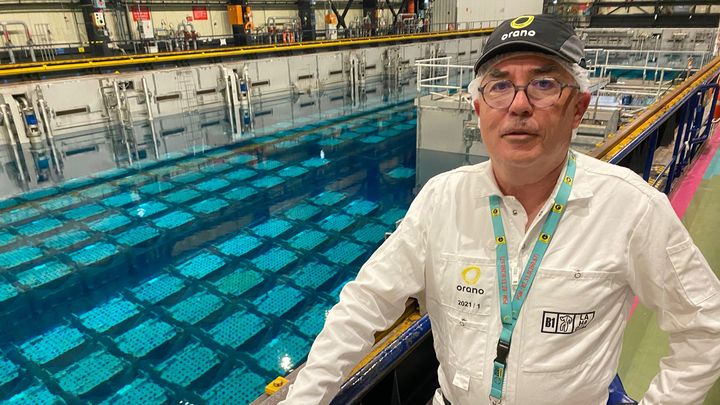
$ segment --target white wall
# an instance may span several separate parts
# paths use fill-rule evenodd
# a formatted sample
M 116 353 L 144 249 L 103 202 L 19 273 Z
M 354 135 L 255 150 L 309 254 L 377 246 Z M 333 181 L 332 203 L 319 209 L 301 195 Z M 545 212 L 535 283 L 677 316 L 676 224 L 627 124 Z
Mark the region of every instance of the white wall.
M 543 0 L 435 0 L 432 7 L 432 19 L 433 29 L 437 30 L 440 25 L 444 29 L 450 24 L 457 26 L 461 29 L 487 27 L 487 24 L 478 24 L 481 22 L 499 20 L 503 20 L 521 15 L 530 14 L 542 14 Z
M 87 37 L 81 12 L 68 9 L 53 8 L 44 10 L 33 10 L 33 12 L 7 11 L 0 12 L 0 22 L 15 21 L 21 21 L 27 24 L 33 35 L 37 34 L 35 24 L 49 24 L 52 41 L 56 43 L 70 43 L 87 42 Z M 25 39 L 25 35 L 22 31 L 22 27 L 18 25 L 8 27 L 13 45 L 17 46 L 26 45 Z
M 542 13 L 543 4 L 543 0 L 505 0 L 501 1 L 473 0 L 457 0 L 457 23 L 499 20 L 503 20 L 522 15 Z

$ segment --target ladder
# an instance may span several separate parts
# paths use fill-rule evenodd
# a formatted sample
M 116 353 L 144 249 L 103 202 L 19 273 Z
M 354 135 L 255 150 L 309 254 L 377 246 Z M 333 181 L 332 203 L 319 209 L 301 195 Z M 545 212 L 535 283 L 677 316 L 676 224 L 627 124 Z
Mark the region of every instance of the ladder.
M 125 150 L 128 163 L 133 165 L 133 155 L 132 150 L 135 150 L 135 157 L 138 158 L 136 144 L 133 122 L 132 112 L 129 106 L 127 93 L 125 87 L 116 79 L 101 82 L 101 89 L 106 110 L 107 116 L 109 118 L 108 129 L 115 152 L 116 160 L 120 161 L 120 157 L 117 151 L 123 149 Z
M 192 70 L 183 70 L 176 73 L 180 96 L 181 117 L 186 133 L 186 143 L 188 151 L 194 154 L 198 152 L 204 152 L 206 145 L 206 135 L 201 127 L 198 109 L 197 94 L 195 82 Z

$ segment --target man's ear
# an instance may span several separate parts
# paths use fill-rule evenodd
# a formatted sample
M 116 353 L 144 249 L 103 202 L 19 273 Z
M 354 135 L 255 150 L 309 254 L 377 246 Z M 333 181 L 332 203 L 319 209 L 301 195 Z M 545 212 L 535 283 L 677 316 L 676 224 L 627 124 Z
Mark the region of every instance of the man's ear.
M 589 106 L 591 99 L 591 93 L 587 92 L 588 93 L 579 93 L 578 96 L 575 113 L 573 119 L 573 127 L 576 128 L 579 126 L 585 113 Z
M 476 115 L 477 116 L 479 116 L 480 112 L 480 102 L 477 98 L 473 100 L 472 105 L 473 103 L 473 108 Z

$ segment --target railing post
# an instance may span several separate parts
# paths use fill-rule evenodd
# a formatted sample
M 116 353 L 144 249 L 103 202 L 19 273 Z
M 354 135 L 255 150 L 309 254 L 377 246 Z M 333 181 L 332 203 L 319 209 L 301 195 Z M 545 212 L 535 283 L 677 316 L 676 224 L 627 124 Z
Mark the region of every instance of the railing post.
M 659 132 L 659 128 L 654 130 L 648 140 L 648 147 L 645 164 L 643 172 L 643 179 L 647 181 L 649 180 L 653 162 L 654 160 L 654 156 L 657 143 L 658 134 Z
M 663 85 L 665 69 L 662 69 L 661 72 L 660 76 L 660 80 L 658 86 L 656 97 L 656 99 L 660 97 L 661 90 Z M 657 68 L 655 71 L 655 77 L 657 77 Z
M 417 72 L 416 89 L 419 95 L 421 89 L 422 71 L 422 64 L 419 64 L 418 67 Z
M 681 148 L 678 172 L 682 172 L 685 166 L 689 163 L 691 153 L 691 141 L 693 137 L 693 133 L 695 132 L 695 126 L 697 111 L 697 106 L 699 103 L 699 97 L 700 93 L 697 92 L 692 95 L 688 101 L 688 114 L 686 120 L 686 127 Z
M 450 67 L 450 61 L 448 58 L 446 61 L 446 72 L 445 77 L 446 75 L 445 81 L 446 86 L 449 86 Z
M 605 50 L 606 55 L 605 62 L 605 63 L 601 71 L 601 78 L 605 77 L 606 70 L 607 66 L 609 63 L 609 58 L 610 54 L 609 50 Z
M 680 119 L 677 128 L 671 163 L 668 172 L 666 183 L 664 189 L 665 194 L 669 194 L 671 190 L 673 181 L 674 181 L 680 156 L 681 143 L 683 143 L 689 111 L 689 101 L 681 107 L 681 111 L 679 113 Z
M 695 108 L 695 115 L 688 143 L 688 152 L 686 155 L 686 159 L 685 164 L 687 164 L 693 159 L 697 152 L 700 143 L 702 143 L 705 139 L 700 133 L 700 129 L 702 128 L 705 109 L 702 101 L 708 88 L 704 86 L 697 92 L 697 104 Z
M 717 107 L 717 100 L 719 95 L 720 87 L 717 83 L 714 83 L 709 86 L 709 88 L 713 89 L 713 93 L 711 105 L 708 115 L 708 119 L 705 125 L 704 137 L 707 138 L 709 137 L 712 126 L 712 124 L 714 117 L 715 110 Z

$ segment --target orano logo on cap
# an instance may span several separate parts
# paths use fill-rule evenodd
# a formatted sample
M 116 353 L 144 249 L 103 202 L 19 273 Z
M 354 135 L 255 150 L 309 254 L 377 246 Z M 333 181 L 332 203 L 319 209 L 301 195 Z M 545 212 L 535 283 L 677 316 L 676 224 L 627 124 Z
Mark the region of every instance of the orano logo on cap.
M 519 31 L 513 31 L 506 33 L 502 35 L 501 40 L 504 41 L 509 38 L 524 37 L 528 36 L 533 38 L 537 33 L 533 30 L 526 30 L 524 29 L 532 24 L 534 20 L 535 16 L 520 16 L 511 21 L 510 25 L 513 29 Z
M 511 22 L 511 27 L 515 29 L 520 29 L 528 27 L 534 20 L 534 16 L 519 16 Z

